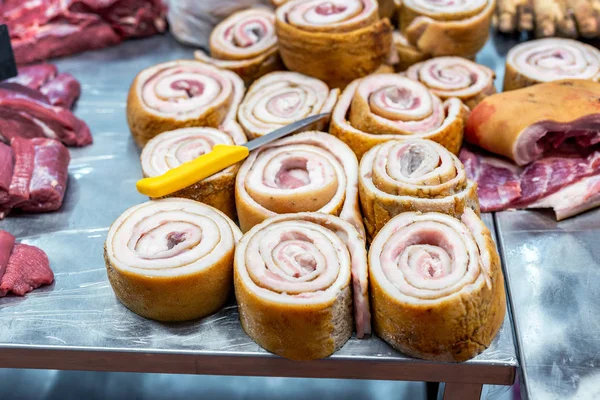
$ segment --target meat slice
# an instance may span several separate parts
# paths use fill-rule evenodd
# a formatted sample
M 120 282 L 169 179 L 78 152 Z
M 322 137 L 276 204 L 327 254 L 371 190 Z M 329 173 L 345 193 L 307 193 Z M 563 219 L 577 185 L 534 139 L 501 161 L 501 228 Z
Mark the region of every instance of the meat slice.
M 478 186 L 478 190 L 481 212 L 488 212 L 499 211 L 507 208 L 515 201 L 521 197 L 520 169 L 513 164 L 495 157 L 482 155 L 463 148 L 459 154 L 460 159 L 464 165 L 469 179 L 476 181 Z
M 68 167 L 70 160 L 70 155 L 68 149 L 57 140 L 36 138 L 31 140 L 34 150 L 33 169 L 29 185 L 29 198 L 25 203 L 18 205 L 22 210 L 30 212 L 44 212 L 57 210 L 62 204 L 63 198 L 66 190 L 68 177 Z
M 504 160 L 470 149 L 461 149 L 460 158 L 465 165 L 468 177 L 478 182 L 478 188 L 481 210 L 485 212 L 505 210 L 511 208 L 553 208 L 559 221 L 600 205 L 600 151 L 585 157 L 553 157 L 543 158 L 530 164 L 522 169 Z
M 15 153 L 15 166 L 9 192 L 11 197 L 8 206 L 31 212 L 43 212 L 52 211 L 60 208 L 66 189 L 68 174 L 68 166 L 70 159 L 70 155 L 66 147 L 56 140 L 41 138 L 28 139 L 14 138 L 11 143 Z
M 528 208 L 553 208 L 556 215 L 557 220 L 562 220 L 599 206 L 600 206 L 600 175 L 596 175 L 584 178 L 573 184 L 565 187 L 551 195 L 541 199 L 538 201 L 528 205 Z
M 71 75 L 67 73 L 61 73 L 53 79 L 44 84 L 40 89 L 42 94 L 46 95 L 52 105 L 70 109 L 81 93 L 81 87 L 78 81 Z
M 600 83 L 582 80 L 566 80 L 539 84 L 525 88 L 493 95 L 486 98 L 471 111 L 465 129 L 465 140 L 496 154 L 512 159 L 517 165 L 524 166 L 539 159 L 551 156 L 574 156 L 585 157 L 600 149 Z
M 10 256 L 12 252 L 15 241 L 15 239 L 13 235 L 6 231 L 0 229 L 0 279 L 2 278 L 6 270 L 9 260 Z
M 11 182 L 13 172 L 14 160 L 13 152 L 11 148 L 7 145 L 1 142 L 0 143 L 0 207 L 9 200 L 9 189 Z
M 4 296 L 9 292 L 21 296 L 43 285 L 50 284 L 54 281 L 54 275 L 49 265 L 49 261 L 47 255 L 40 249 L 36 247 L 23 244 L 16 244 L 14 247 L 4 274 L 0 281 L 0 297 Z
M 47 63 L 35 64 L 37 65 L 21 66 L 18 69 L 18 76 L 10 79 L 5 82 L 17 83 L 35 90 L 39 89 L 46 83 L 55 78 L 58 72 L 56 66 Z
M 23 137 L 27 138 L 38 137 L 48 137 L 57 139 L 67 145 L 74 146 L 84 146 L 92 143 L 92 138 L 89 129 L 85 123 L 74 116 L 71 111 L 61 107 L 55 107 L 49 104 L 47 97 L 40 93 L 27 87 L 14 83 L 0 84 L 0 136 L 8 141 L 15 137 Z

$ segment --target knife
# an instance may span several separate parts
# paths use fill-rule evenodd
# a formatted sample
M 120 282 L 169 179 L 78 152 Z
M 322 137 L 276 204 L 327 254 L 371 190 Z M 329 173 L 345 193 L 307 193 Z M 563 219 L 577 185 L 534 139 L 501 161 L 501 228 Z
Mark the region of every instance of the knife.
M 323 113 L 305 118 L 275 130 L 268 134 L 241 145 L 216 144 L 211 151 L 168 171 L 162 175 L 139 180 L 136 185 L 138 192 L 144 195 L 155 198 L 166 196 L 211 176 L 234 164 L 238 163 L 248 157 L 249 152 L 275 140 L 296 132 L 329 116 L 331 113 Z
M 0 82 L 17 76 L 17 69 L 13 51 L 11 44 L 10 37 L 8 29 L 6 25 L 0 25 Z

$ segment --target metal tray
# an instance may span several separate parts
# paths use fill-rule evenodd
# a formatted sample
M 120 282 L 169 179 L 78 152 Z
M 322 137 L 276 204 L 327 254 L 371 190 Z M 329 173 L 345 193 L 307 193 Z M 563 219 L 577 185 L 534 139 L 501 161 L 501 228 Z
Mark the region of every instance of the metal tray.
M 68 191 L 62 209 L 54 214 L 13 214 L 0 223 L 0 227 L 13 233 L 20 241 L 38 246 L 47 252 L 56 275 L 55 284 L 35 291 L 23 298 L 11 297 L 0 299 L 0 365 L 4 368 L 34 368 L 272 376 L 410 380 L 446 382 L 446 394 L 464 398 L 468 395 L 478 396 L 482 384 L 510 385 L 514 381 L 517 363 L 511 325 L 508 315 L 501 331 L 488 350 L 468 362 L 457 364 L 444 364 L 413 359 L 400 354 L 376 337 L 363 340 L 352 339 L 338 352 L 328 359 L 309 362 L 293 362 L 268 354 L 247 337 L 241 328 L 234 303 L 209 318 L 185 323 L 167 324 L 146 320 L 132 313 L 117 301 L 108 283 L 103 258 L 103 245 L 108 227 L 125 209 L 147 199 L 136 192 L 134 182 L 140 178 L 139 151 L 130 136 L 125 117 L 126 94 L 136 73 L 153 64 L 179 58 L 192 58 L 192 49 L 182 47 L 169 36 L 127 42 L 117 47 L 83 54 L 56 62 L 60 71 L 71 72 L 82 84 L 83 92 L 75 113 L 90 125 L 94 138 L 94 145 L 81 149 L 71 149 L 72 158 Z M 486 215 L 485 220 L 493 230 L 492 215 Z

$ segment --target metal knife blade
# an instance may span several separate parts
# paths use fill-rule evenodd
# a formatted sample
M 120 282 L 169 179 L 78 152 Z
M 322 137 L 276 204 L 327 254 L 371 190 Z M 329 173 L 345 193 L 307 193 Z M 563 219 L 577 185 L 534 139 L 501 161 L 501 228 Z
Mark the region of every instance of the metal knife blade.
M 255 139 L 243 145 L 251 151 L 260 147 L 277 139 L 279 139 L 293 133 L 325 118 L 331 114 L 329 112 L 307 117 L 301 120 L 292 123 L 281 128 L 276 129 L 268 134 Z

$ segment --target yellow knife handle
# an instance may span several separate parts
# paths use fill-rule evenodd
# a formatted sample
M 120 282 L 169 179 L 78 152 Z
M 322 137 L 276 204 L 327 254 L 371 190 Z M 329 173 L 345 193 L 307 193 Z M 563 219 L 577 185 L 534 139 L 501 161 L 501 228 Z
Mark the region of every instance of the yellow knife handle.
M 238 162 L 243 160 L 248 156 L 249 152 L 248 148 L 244 146 L 232 145 L 218 144 L 213 147 L 212 151 L 194 159 L 168 171 L 164 174 L 156 177 L 146 178 L 139 180 L 136 185 L 138 192 L 153 198 L 162 197 L 178 191 L 196 183 Z

